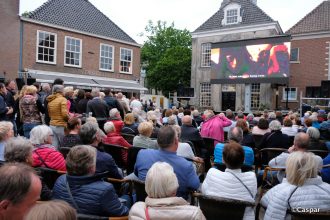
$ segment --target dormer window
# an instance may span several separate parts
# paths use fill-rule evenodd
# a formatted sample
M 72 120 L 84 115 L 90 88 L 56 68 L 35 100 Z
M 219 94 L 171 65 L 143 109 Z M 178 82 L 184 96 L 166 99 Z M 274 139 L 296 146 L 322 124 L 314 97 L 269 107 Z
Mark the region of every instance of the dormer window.
M 238 9 L 230 9 L 232 10 L 227 10 L 226 13 L 227 14 L 226 17 L 226 23 L 229 24 L 234 24 L 238 23 Z
M 222 21 L 222 25 L 228 25 L 237 24 L 241 22 L 242 21 L 241 12 L 241 7 L 240 5 L 236 3 L 233 3 L 228 5 L 223 9 L 224 11 L 224 18 Z

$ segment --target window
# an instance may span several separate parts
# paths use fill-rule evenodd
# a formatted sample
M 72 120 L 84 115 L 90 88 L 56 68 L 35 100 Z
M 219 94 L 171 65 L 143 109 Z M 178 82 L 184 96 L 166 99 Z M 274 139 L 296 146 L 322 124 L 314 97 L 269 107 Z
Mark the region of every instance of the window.
M 200 106 L 203 107 L 207 107 L 211 106 L 211 84 L 209 83 L 201 83 L 200 88 Z
M 254 83 L 256 84 L 251 84 L 251 109 L 258 109 L 260 105 L 260 84 Z
M 292 48 L 291 50 L 290 61 L 293 62 L 299 62 L 299 48 Z
M 288 96 L 288 101 L 296 101 L 297 99 L 297 88 L 293 87 L 289 88 L 288 89 L 288 95 L 286 90 L 287 88 L 283 88 L 283 91 L 282 100 L 286 101 L 287 99 L 287 94 Z
M 113 46 L 104 44 L 100 44 L 100 70 L 109 71 L 113 71 L 113 59 L 114 51 Z
M 65 39 L 65 64 L 66 66 L 81 67 L 81 44 L 82 40 L 66 36 Z
M 56 64 L 56 42 L 57 36 L 56 34 L 38 30 L 37 33 L 37 62 L 47 63 L 52 64 Z
M 202 50 L 201 59 L 201 66 L 204 67 L 210 67 L 211 65 L 211 43 L 205 43 L 201 45 L 201 52 Z
M 120 72 L 123 73 L 132 73 L 132 53 L 133 53 L 131 49 L 121 48 L 120 49 Z
M 234 24 L 238 23 L 238 9 L 229 9 L 231 10 L 227 10 L 226 13 L 226 19 L 227 19 L 226 23 L 229 24 Z

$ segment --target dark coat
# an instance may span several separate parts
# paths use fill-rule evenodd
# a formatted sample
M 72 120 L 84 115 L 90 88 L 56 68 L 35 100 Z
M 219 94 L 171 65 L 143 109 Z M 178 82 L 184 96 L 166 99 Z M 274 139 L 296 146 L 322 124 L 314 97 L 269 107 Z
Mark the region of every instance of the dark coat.
M 197 141 L 202 140 L 201 136 L 198 130 L 194 126 L 190 125 L 191 126 L 186 125 L 182 125 L 181 128 L 181 138 L 182 140 L 191 141 Z
M 263 138 L 261 142 L 260 148 L 284 148 L 288 149 L 290 146 L 290 140 L 288 135 L 284 134 L 279 130 L 278 131 L 274 131 L 266 133 Z
M 92 116 L 98 118 L 108 118 L 109 116 L 109 110 L 108 106 L 104 101 L 99 98 L 93 98 L 93 99 L 88 101 L 87 105 L 86 114 L 87 114 L 90 112 L 92 112 Z
M 0 121 L 8 120 L 8 118 L 6 114 L 8 111 L 7 105 L 5 99 L 5 97 L 1 95 L 0 96 Z
M 121 117 L 124 118 L 124 111 L 118 100 L 115 98 L 110 96 L 106 96 L 105 95 L 104 100 L 108 106 L 110 111 L 111 109 L 116 108 L 117 108 L 117 109 L 120 113 Z
M 121 131 L 121 133 L 136 135 L 140 134 L 139 133 L 138 129 L 138 125 L 140 124 L 134 123 L 131 125 L 127 125 L 125 124 Z
M 77 206 L 78 213 L 102 216 L 119 216 L 128 215 L 129 210 L 126 206 L 122 205 L 118 198 L 114 189 L 113 185 L 107 182 L 101 180 L 102 175 L 92 176 L 77 176 L 61 175 L 57 180 L 54 186 L 53 193 L 53 199 L 63 200 L 69 203 L 71 206 L 76 208 L 72 199 L 71 198 L 67 188 L 66 182 L 68 182 L 72 196 Z
M 79 100 L 76 104 L 76 112 L 80 114 L 86 113 L 87 105 L 87 104 L 89 100 L 84 98 L 84 99 Z

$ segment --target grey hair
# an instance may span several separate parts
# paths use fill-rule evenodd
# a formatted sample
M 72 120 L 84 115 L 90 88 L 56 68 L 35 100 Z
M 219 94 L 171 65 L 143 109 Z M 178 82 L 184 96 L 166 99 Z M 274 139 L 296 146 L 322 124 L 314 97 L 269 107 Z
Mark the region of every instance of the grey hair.
M 6 162 L 16 162 L 23 163 L 27 162 L 27 158 L 32 155 L 33 147 L 33 146 L 30 141 L 22 137 L 15 137 L 17 138 L 12 138 L 6 142 L 5 147 L 4 155 Z
M 269 126 L 270 130 L 274 131 L 281 130 L 282 127 L 280 122 L 278 120 L 274 120 L 270 122 Z
M 81 126 L 79 135 L 81 140 L 83 144 L 92 144 L 97 135 L 99 131 L 98 123 L 88 122 Z
M 181 127 L 178 125 L 173 125 L 173 127 L 175 130 L 179 139 L 180 139 L 181 135 Z
M 5 121 L 1 121 L 0 124 L 0 141 L 3 141 L 8 133 L 9 131 L 13 129 L 13 124 L 11 122 Z
M 93 90 L 92 88 L 91 95 L 94 97 L 99 97 L 100 91 L 99 89 L 95 88 Z
M 146 192 L 150 198 L 166 198 L 175 195 L 179 186 L 177 178 L 171 165 L 165 162 L 155 162 L 149 170 L 147 174 L 145 184 L 145 188 Z
M 234 127 L 230 128 L 230 129 L 228 133 L 228 139 L 236 142 L 239 143 L 243 140 L 243 130 L 239 127 Z
M 116 117 L 117 114 L 119 114 L 119 112 L 117 108 L 113 108 L 109 111 L 109 115 L 111 118 Z
M 105 133 L 114 132 L 115 131 L 115 127 L 113 123 L 114 122 L 108 121 L 110 122 L 106 122 L 104 125 L 104 129 Z
M 320 137 L 320 133 L 318 129 L 313 127 L 309 127 L 306 132 L 309 136 L 310 138 L 315 139 L 319 139 Z
M 65 86 L 61 85 L 55 84 L 57 85 L 53 85 L 52 92 L 53 94 L 58 93 L 63 93 L 64 91 L 64 87 Z
M 297 133 L 294 139 L 294 145 L 299 148 L 303 149 L 307 149 L 309 146 L 310 142 L 310 138 L 308 134 L 302 132 L 298 132 L 300 133 Z
M 66 165 L 67 171 L 69 175 L 78 176 L 82 176 L 87 175 L 92 173 L 92 171 L 95 171 L 96 163 L 96 149 L 93 147 L 86 145 L 79 145 L 72 148 L 71 149 L 68 154 L 66 158 Z
M 51 91 L 51 87 L 50 87 L 49 83 L 43 83 L 42 86 L 42 91 L 50 92 Z
M 195 118 L 196 117 L 200 115 L 199 111 L 196 109 L 192 112 L 192 114 Z
M 174 115 L 172 115 L 168 117 L 168 125 L 175 125 L 176 123 L 176 116 Z
M 33 145 L 35 145 L 44 144 L 48 137 L 48 136 L 53 134 L 51 128 L 46 125 L 38 125 L 31 130 L 30 135 L 30 140 Z
M 270 112 L 268 115 L 268 118 L 271 119 L 276 119 L 276 114 L 274 112 Z

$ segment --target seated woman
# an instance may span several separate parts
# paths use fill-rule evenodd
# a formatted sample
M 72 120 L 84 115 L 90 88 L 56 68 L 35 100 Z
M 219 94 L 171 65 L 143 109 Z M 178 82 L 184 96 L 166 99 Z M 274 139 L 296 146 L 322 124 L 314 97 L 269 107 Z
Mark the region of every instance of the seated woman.
M 157 140 L 154 140 L 150 139 L 150 137 L 153 131 L 153 124 L 149 122 L 143 122 L 141 123 L 140 123 L 138 128 L 139 134 L 139 135 L 134 137 L 133 142 L 133 146 L 138 147 L 154 149 L 158 149 L 158 147 Z
M 84 145 L 79 145 L 72 148 L 68 154 L 66 163 L 67 169 L 67 175 L 63 175 L 58 178 L 54 186 L 52 198 L 66 201 L 80 213 L 85 214 L 103 216 L 122 216 L 128 214 L 128 209 L 126 206 L 122 205 L 118 197 L 112 184 L 102 181 L 103 174 L 95 175 L 96 165 L 96 149 L 90 146 Z
M 135 119 L 133 113 L 129 113 L 125 115 L 124 122 L 124 127 L 123 127 L 121 132 L 127 134 L 138 135 L 138 125 L 139 124 L 135 123 Z
M 14 136 L 13 125 L 11 122 L 3 121 L 1 121 L 0 124 L 0 162 L 3 161 L 5 161 L 4 157 L 5 145 L 8 140 L 12 137 Z
M 65 162 L 65 160 L 62 154 L 56 150 L 54 146 L 51 145 L 52 143 L 53 132 L 52 131 L 48 126 L 44 125 L 40 125 L 33 128 L 30 133 L 30 140 L 33 145 L 34 145 L 33 158 L 33 167 L 44 167 L 56 170 L 66 171 Z
M 281 184 L 277 185 L 269 190 L 263 197 L 261 201 L 262 206 L 266 208 L 265 220 L 272 219 L 286 219 L 286 213 L 288 209 L 293 208 L 300 207 L 301 209 L 306 208 L 319 208 L 320 211 L 330 211 L 330 185 L 323 182 L 320 176 L 318 176 L 318 165 L 313 154 L 306 152 L 298 152 L 298 151 L 291 154 L 287 160 L 286 167 L 286 177 Z
M 114 126 L 113 122 L 106 122 L 104 126 L 104 129 L 107 135 L 107 136 L 103 138 L 102 142 L 105 144 L 110 144 L 117 145 L 125 147 L 132 147 L 132 145 L 127 142 L 121 135 L 120 133 L 116 132 L 115 126 Z M 122 158 L 127 164 L 127 151 L 123 150 L 122 153 Z
M 288 149 L 290 146 L 290 140 L 288 135 L 282 133 L 281 130 L 282 127 L 279 121 L 275 120 L 268 125 L 271 131 L 271 132 L 265 134 L 261 142 L 260 147 L 261 149 L 266 148 L 284 148 Z
M 271 132 L 271 130 L 269 128 L 269 123 L 266 119 L 262 118 L 260 118 L 257 125 L 253 127 L 252 132 L 253 135 L 263 135 L 269 132 Z
M 238 119 L 236 123 L 236 127 L 240 127 L 243 131 L 243 139 L 240 144 L 244 145 L 242 146 L 247 146 L 253 148 L 255 147 L 255 142 L 251 133 L 250 132 L 247 122 L 243 119 Z
M 69 148 L 83 143 L 81 142 L 80 138 L 79 133 L 81 126 L 81 121 L 79 118 L 73 117 L 74 118 L 70 118 L 67 124 L 68 134 L 64 136 L 62 144 L 62 147 L 69 147 Z
M 289 118 L 285 118 L 283 122 L 283 126 L 281 130 L 283 134 L 285 134 L 289 136 L 295 136 L 298 132 L 298 131 L 297 127 L 293 126 L 293 123 L 291 119 Z
M 202 193 L 209 196 L 215 196 L 219 197 L 239 200 L 251 202 L 255 202 L 255 198 L 257 191 L 257 180 L 254 172 L 241 172 L 241 168 L 243 164 L 244 160 L 244 151 L 241 145 L 234 142 L 230 142 L 225 145 L 223 152 L 223 160 L 227 168 L 226 167 L 225 173 L 217 169 L 213 168 L 209 170 L 201 188 Z M 254 219 L 254 211 L 252 207 L 247 207 L 244 215 L 244 219 Z
M 320 134 L 319 130 L 313 127 L 309 127 L 306 132 L 309 136 L 310 138 L 310 142 L 309 146 L 307 150 L 321 150 L 328 151 L 328 147 L 327 149 L 325 142 L 323 142 L 319 140 L 320 136 Z
M 145 182 L 145 186 L 146 192 L 148 196 L 145 200 L 145 202 L 138 202 L 134 204 L 130 211 L 129 215 L 129 219 L 165 219 L 188 220 L 204 220 L 205 218 L 199 207 L 192 206 L 191 207 L 187 201 L 180 197 L 175 197 L 176 193 L 179 186 L 177 178 L 174 172 L 172 167 L 167 163 L 163 162 L 155 162 L 149 170 L 147 174 Z
M 30 142 L 30 141 L 26 139 L 21 137 L 16 137 L 18 138 L 13 138 L 9 140 L 6 144 L 5 153 L 5 158 L 6 162 L 11 163 L 23 163 L 29 166 L 32 166 L 33 162 L 32 152 L 33 150 L 33 146 Z M 46 200 L 50 200 L 51 198 L 51 191 L 44 182 L 41 177 L 42 187 L 42 189 L 40 195 L 40 200 L 44 201 Z

